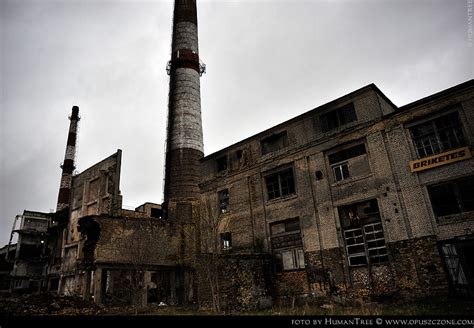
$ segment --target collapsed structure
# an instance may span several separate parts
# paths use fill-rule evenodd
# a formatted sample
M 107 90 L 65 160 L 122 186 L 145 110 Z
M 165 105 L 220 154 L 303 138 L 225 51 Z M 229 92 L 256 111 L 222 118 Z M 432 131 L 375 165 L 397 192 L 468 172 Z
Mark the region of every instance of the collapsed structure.
M 164 200 L 163 204 L 145 203 L 134 211 L 122 209 L 120 189 L 121 150 L 79 174 L 72 175 L 79 107 L 73 107 L 56 213 L 25 212 L 15 220 L 23 222 L 11 232 L 18 233 L 18 242 L 2 249 L 2 275 L 6 279 L 9 271 L 11 283 L 1 285 L 11 290 L 50 290 L 65 295 L 79 295 L 99 303 L 130 303 L 164 302 L 170 304 L 209 303 L 219 308 L 250 309 L 266 307 L 281 297 L 337 295 L 364 299 L 417 296 L 453 293 L 472 296 L 474 292 L 474 161 L 471 156 L 474 119 L 474 84 L 472 80 L 398 108 L 373 83 L 205 157 L 203 151 L 199 80 L 205 68 L 199 57 L 196 4 L 193 0 L 175 0 L 172 48 L 168 70 L 170 81 Z

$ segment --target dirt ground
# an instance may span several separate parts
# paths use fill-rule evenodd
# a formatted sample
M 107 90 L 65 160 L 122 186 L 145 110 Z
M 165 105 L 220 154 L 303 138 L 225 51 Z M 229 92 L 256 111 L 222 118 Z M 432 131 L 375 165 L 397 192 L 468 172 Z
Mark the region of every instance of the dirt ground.
M 118 307 L 108 306 L 100 306 L 92 302 L 83 300 L 78 297 L 60 297 L 56 295 L 46 293 L 42 294 L 26 295 L 14 298 L 0 298 L 0 316 L 111 316 L 124 315 L 128 316 L 137 315 L 157 316 L 162 315 L 212 315 L 217 314 L 209 310 L 200 309 L 196 306 L 181 307 L 169 306 L 161 306 L 157 304 L 150 304 L 146 307 L 138 308 L 131 306 L 122 306 Z M 230 312 L 218 314 L 244 315 L 354 315 L 474 315 L 474 300 L 449 298 L 432 298 L 406 303 L 401 302 L 391 303 L 368 303 L 355 306 L 345 306 L 331 300 L 322 300 L 311 305 L 304 305 L 295 307 L 285 306 L 275 306 L 270 309 L 248 312 Z

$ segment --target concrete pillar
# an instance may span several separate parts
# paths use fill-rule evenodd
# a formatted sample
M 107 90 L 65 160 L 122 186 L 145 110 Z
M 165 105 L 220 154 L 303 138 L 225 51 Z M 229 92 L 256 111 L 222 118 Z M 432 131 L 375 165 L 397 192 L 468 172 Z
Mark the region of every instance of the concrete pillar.
M 84 300 L 89 300 L 90 296 L 91 275 L 91 271 L 87 269 L 83 277 L 83 282 L 82 295 Z
M 95 303 L 100 304 L 102 303 L 102 297 L 103 293 L 102 288 L 102 268 L 96 268 L 96 270 L 94 272 L 94 301 Z
M 143 281 L 142 298 L 141 305 L 145 306 L 148 302 L 148 288 L 151 281 L 151 272 L 149 271 L 145 271 L 144 274 Z
M 176 305 L 177 303 L 176 284 L 176 273 L 174 269 L 170 271 L 170 305 Z

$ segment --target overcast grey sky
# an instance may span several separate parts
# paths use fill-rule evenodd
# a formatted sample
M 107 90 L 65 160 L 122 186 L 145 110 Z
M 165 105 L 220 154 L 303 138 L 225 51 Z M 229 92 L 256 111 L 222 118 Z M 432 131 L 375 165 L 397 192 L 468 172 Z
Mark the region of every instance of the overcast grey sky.
M 63 160 L 69 123 L 67 119 L 73 105 L 79 105 L 81 116 L 76 167 L 79 172 L 119 150 L 123 150 L 121 185 L 124 205 L 135 207 L 147 201 L 161 203 L 168 86 L 165 68 L 170 54 L 172 12 L 172 1 L 48 1 L 0 0 L 1 37 L 0 44 L 0 246 L 8 242 L 13 217 L 25 209 L 49 212 L 55 208 L 61 173 L 59 165 Z M 200 56 L 207 65 L 207 72 L 201 80 L 204 139 L 206 155 L 373 82 L 396 104 L 400 106 L 473 78 L 472 45 L 472 0 L 352 1 L 198 1 Z

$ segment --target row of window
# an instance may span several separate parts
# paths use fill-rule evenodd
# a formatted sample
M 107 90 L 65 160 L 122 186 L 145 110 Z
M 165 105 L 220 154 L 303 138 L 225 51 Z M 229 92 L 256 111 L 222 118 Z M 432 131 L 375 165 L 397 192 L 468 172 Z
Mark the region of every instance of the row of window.
M 327 112 L 319 117 L 319 121 L 320 127 L 323 132 L 327 132 L 349 123 L 357 120 L 355 109 L 353 103 L 350 103 L 334 110 Z M 260 142 L 261 155 L 264 155 L 286 148 L 289 144 L 287 131 L 282 131 L 263 138 Z M 216 159 L 216 171 L 219 173 L 227 170 L 228 166 L 228 159 L 226 154 Z M 242 155 L 242 150 L 237 150 L 234 155 L 238 160 Z
M 347 259 L 350 266 L 363 266 L 371 264 L 383 263 L 389 260 L 377 199 L 372 199 L 354 204 L 339 207 L 338 210 Z M 271 243 L 276 272 L 301 269 L 305 268 L 303 245 L 301 234 L 300 222 L 298 217 L 270 224 Z M 435 215 L 441 216 L 470 211 L 474 211 L 474 175 L 464 178 L 429 186 L 428 190 Z M 224 251 L 232 249 L 232 237 L 230 232 L 221 234 L 221 244 Z M 228 200 L 228 190 L 225 194 Z
M 460 179 L 430 186 L 428 186 L 428 191 L 434 212 L 437 217 L 465 212 L 474 211 L 474 176 Z M 292 168 L 288 168 L 265 176 L 265 183 L 267 191 L 267 199 L 271 200 L 291 195 L 295 193 L 295 181 Z M 222 189 L 218 194 L 219 210 L 220 214 L 224 214 L 230 211 L 230 200 L 229 189 Z M 340 165 L 333 166 L 336 181 L 341 173 L 344 177 L 349 176 L 349 173 L 342 170 L 339 171 Z
M 267 200 L 272 200 L 288 196 L 293 194 L 296 192 L 295 185 L 295 181 L 293 168 L 290 167 L 264 176 L 265 185 L 267 194 Z M 351 176 L 348 160 L 366 154 L 365 145 L 361 144 L 350 148 L 342 150 L 328 156 L 334 176 L 334 180 L 338 181 L 346 179 Z M 218 192 L 219 209 L 221 214 L 227 213 L 230 209 L 229 198 L 229 189 L 225 189 Z
M 458 112 L 456 111 L 413 126 L 409 128 L 410 133 L 416 153 L 417 157 L 421 158 L 438 154 L 453 149 L 465 146 L 466 142 Z M 366 153 L 365 145 L 361 144 L 335 153 L 328 156 L 336 181 L 345 180 L 351 176 L 348 160 Z M 352 103 L 319 116 L 320 120 L 321 129 L 325 132 L 336 128 L 343 125 L 358 120 Z M 261 140 L 261 151 L 262 155 L 274 152 L 287 147 L 289 143 L 287 131 L 283 131 L 272 135 Z M 218 173 L 227 170 L 228 166 L 227 161 L 227 155 L 219 157 L 216 161 L 216 167 Z M 237 150 L 235 155 L 238 160 L 242 155 L 242 150 Z

